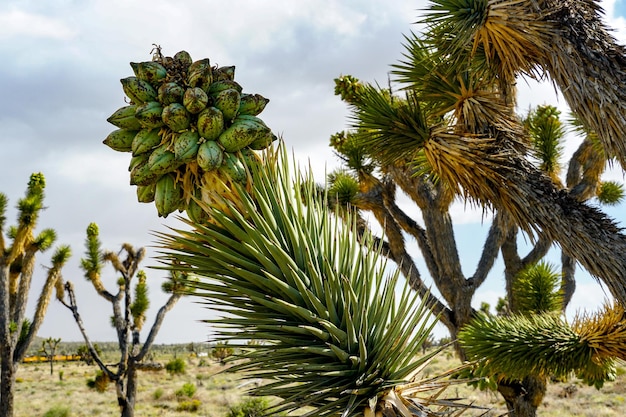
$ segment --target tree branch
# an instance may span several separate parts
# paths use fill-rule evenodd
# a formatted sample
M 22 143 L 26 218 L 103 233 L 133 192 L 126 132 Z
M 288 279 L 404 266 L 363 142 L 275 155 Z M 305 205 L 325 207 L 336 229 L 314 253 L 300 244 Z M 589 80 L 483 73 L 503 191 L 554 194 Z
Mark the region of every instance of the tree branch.
M 110 379 L 114 381 L 118 379 L 118 375 L 114 373 L 105 365 L 89 338 L 84 327 L 82 319 L 78 311 L 75 294 L 73 289 L 73 285 L 68 281 L 65 285 L 65 290 L 68 295 L 69 303 L 63 300 L 58 300 L 71 311 L 86 344 L 92 357 L 99 367 Z
M 497 258 L 501 247 L 507 236 L 507 228 L 502 214 L 496 213 L 490 228 L 482 250 L 481 257 L 477 265 L 477 267 L 472 277 L 473 285 L 476 289 L 485 281 Z
M 154 342 L 156 336 L 159 331 L 163 321 L 167 312 L 171 310 L 177 302 L 183 295 L 179 293 L 174 293 L 170 295 L 167 301 L 159 310 L 155 318 L 155 320 L 139 354 L 135 358 L 137 362 L 140 362 L 145 356 L 148 352 Z

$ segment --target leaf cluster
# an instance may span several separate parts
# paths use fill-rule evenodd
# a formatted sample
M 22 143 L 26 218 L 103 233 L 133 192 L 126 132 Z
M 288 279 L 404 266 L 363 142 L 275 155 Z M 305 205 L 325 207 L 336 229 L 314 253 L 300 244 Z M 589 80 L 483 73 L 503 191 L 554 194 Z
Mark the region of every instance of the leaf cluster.
M 370 242 L 363 251 L 348 221 L 345 225 L 330 216 L 325 206 L 314 198 L 314 182 L 297 173 L 294 187 L 283 148 L 279 155 L 279 161 L 254 174 L 253 198 L 240 190 L 246 211 L 239 213 L 233 210 L 230 216 L 218 211 L 211 214 L 219 224 L 202 226 L 190 223 L 194 230 L 175 230 L 175 234 L 162 234 L 163 258 L 172 267 L 200 277 L 194 285 L 197 295 L 213 309 L 223 313 L 225 317 L 209 321 L 218 331 L 218 339 L 239 348 L 242 361 L 229 369 L 246 372 L 251 377 L 271 380 L 268 384 L 254 389 L 254 395 L 279 397 L 282 401 L 271 410 L 275 413 L 309 407 L 313 408 L 306 416 L 359 415 L 365 406 L 387 395 L 395 386 L 407 382 L 429 357 L 416 357 L 434 324 L 428 321 L 429 311 L 419 297 L 406 284 L 401 284 L 397 273 L 388 276 L 377 248 Z M 242 334 L 249 340 L 263 340 L 263 344 L 241 343 Z

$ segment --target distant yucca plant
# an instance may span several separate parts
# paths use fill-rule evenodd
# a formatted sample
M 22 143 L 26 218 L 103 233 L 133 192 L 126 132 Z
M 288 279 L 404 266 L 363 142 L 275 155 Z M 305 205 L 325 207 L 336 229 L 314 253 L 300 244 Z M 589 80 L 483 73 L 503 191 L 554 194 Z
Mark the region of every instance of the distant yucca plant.
M 264 412 L 274 414 L 297 410 L 303 416 L 378 416 L 430 416 L 439 415 L 427 407 L 439 404 L 437 398 L 424 393 L 431 390 L 439 391 L 451 383 L 442 375 L 423 383 L 416 378 L 419 372 L 439 350 L 420 357 L 421 345 L 427 340 L 435 324 L 426 305 L 396 273 L 389 274 L 377 249 L 371 240 L 365 251 L 353 232 L 350 218 L 345 224 L 332 218 L 325 203 L 317 200 L 316 187 L 310 176 L 291 175 L 285 150 L 281 148 L 277 153 L 266 158 L 265 171 L 254 168 L 252 195 L 241 190 L 243 213 L 232 209 L 228 215 L 217 210 L 210 213 L 216 224 L 202 225 L 189 222 L 193 230 L 175 230 L 175 234 L 159 234 L 165 268 L 188 272 L 199 277 L 194 285 L 200 298 L 212 309 L 224 314 L 223 318 L 208 321 L 217 331 L 217 339 L 237 348 L 240 361 L 229 369 L 270 382 L 251 389 L 254 396 L 278 397 L 281 401 Z M 242 341 L 242 337 L 264 343 L 252 344 Z M 458 415 L 467 407 L 463 407 L 446 415 Z

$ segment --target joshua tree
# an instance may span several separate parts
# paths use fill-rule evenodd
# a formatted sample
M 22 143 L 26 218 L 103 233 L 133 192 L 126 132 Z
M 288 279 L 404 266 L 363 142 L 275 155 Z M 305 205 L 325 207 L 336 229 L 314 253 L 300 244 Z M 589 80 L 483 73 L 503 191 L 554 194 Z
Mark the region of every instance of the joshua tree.
M 53 365 L 57 347 L 61 340 L 60 338 L 54 338 L 50 337 L 42 341 L 42 346 L 40 351 L 48 360 L 50 364 L 50 374 L 53 375 Z
M 111 366 L 104 363 L 99 352 L 89 338 L 79 313 L 78 306 L 72 283 L 68 281 L 63 285 L 69 300 L 59 299 L 72 313 L 92 357 L 108 380 L 114 382 L 122 417 L 133 417 L 137 385 L 137 371 L 144 369 L 160 369 L 160 364 L 143 362 L 154 342 L 166 314 L 188 290 L 186 274 L 174 272 L 162 288 L 171 295 L 166 302 L 159 310 L 145 341 L 141 342 L 140 333 L 144 325 L 149 304 L 146 274 L 138 268 L 145 254 L 144 248 L 136 250 L 129 244 L 123 244 L 120 253 L 101 251 L 97 224 L 93 223 L 87 227 L 86 257 L 81 260 L 81 266 L 85 272 L 85 276 L 100 296 L 111 303 L 113 314 L 111 320 L 116 332 L 120 355 L 119 363 Z M 116 282 L 117 287 L 116 292 L 107 291 L 101 277 L 101 270 L 106 262 L 112 265 L 116 273 L 122 275 Z M 125 260 L 119 256 L 123 251 L 126 255 Z M 131 290 L 134 279 L 135 281 L 134 294 Z
M 223 366 L 226 362 L 227 358 L 231 357 L 234 353 L 234 349 L 226 343 L 218 343 L 211 349 L 211 357 L 216 360 Z
M 397 263 L 414 288 L 429 299 L 429 303 L 454 338 L 463 325 L 469 323 L 475 313 L 471 306 L 473 294 L 487 277 L 499 252 L 504 258 L 506 287 L 510 289 L 518 273 L 544 257 L 555 241 L 554 235 L 536 223 L 530 225 L 519 221 L 526 194 L 540 197 L 544 190 L 525 190 L 516 196 L 519 201 L 505 201 L 502 196 L 513 188 L 523 189 L 528 185 L 515 169 L 498 177 L 488 177 L 496 165 L 483 166 L 493 155 L 486 151 L 483 161 L 462 158 L 507 135 L 509 151 L 501 153 L 494 148 L 495 158 L 508 158 L 533 171 L 548 189 L 543 208 L 527 206 L 524 211 L 547 210 L 545 203 L 558 193 L 564 200 L 571 200 L 579 222 L 588 215 L 595 219 L 601 212 L 582 203 L 594 197 L 604 203 L 614 204 L 622 198 L 623 190 L 620 184 L 600 182 L 609 157 L 600 145 L 597 135 L 574 117 L 571 123 L 585 139 L 570 161 L 565 184 L 559 178 L 559 165 L 565 128 L 559 118 L 559 112 L 553 106 L 539 106 L 523 118 L 514 114 L 512 91 L 500 94 L 500 81 L 478 66 L 458 71 L 438 54 L 434 46 L 412 36 L 407 38 L 405 59 L 394 67 L 394 73 L 406 94 L 363 84 L 350 75 L 336 78 L 336 91 L 353 109 L 354 129 L 333 135 L 331 144 L 345 163 L 344 169 L 329 175 L 330 201 L 339 215 L 345 206 L 357 210 L 357 216 L 369 211 L 384 231 L 383 254 Z M 496 209 L 475 273 L 467 278 L 463 273 L 449 209 L 458 194 L 477 201 L 467 187 L 477 187 L 475 181 L 489 182 L 492 194 L 503 204 L 482 200 L 486 208 Z M 416 240 L 430 275 L 442 297 L 430 293 L 405 244 L 406 235 Z M 574 276 L 576 259 L 565 249 L 562 255 L 564 309 L 575 288 Z M 420 212 L 422 225 L 401 209 L 396 200 L 396 189 L 402 190 Z M 518 239 L 520 228 L 528 234 L 533 245 L 526 255 L 519 254 Z M 553 211 L 549 215 L 564 221 L 570 212 Z M 364 219 L 359 223 L 360 230 L 367 230 L 368 223 Z M 485 175 L 474 181 L 469 175 Z M 563 237 L 578 238 L 568 231 Z M 528 396 L 519 395 L 517 401 L 524 401 Z M 463 350 L 459 350 L 460 359 L 465 359 Z M 622 287 L 613 292 L 618 295 Z M 620 233 L 614 228 L 616 238 Z
M 511 223 L 537 239 L 558 243 L 567 256 L 574 258 L 593 275 L 604 282 L 613 296 L 621 302 L 626 302 L 626 289 L 622 272 L 626 267 L 626 237 L 617 225 L 600 211 L 583 203 L 574 191 L 561 189 L 542 171 L 526 158 L 527 136 L 520 121 L 514 113 L 516 80 L 521 75 L 540 77 L 549 74 L 556 80 L 564 78 L 570 105 L 588 130 L 596 133 L 600 143 L 605 144 L 605 156 L 624 159 L 619 144 L 623 135 L 613 133 L 625 127 L 619 78 L 624 72 L 623 51 L 615 43 L 599 20 L 598 8 L 595 2 L 520 1 L 516 2 L 461 1 L 435 0 L 422 20 L 425 29 L 423 37 L 409 36 L 406 60 L 395 67 L 399 88 L 407 91 L 406 99 L 393 105 L 385 92 L 374 86 L 365 86 L 354 105 L 354 125 L 368 134 L 365 141 L 370 155 L 374 155 L 389 166 L 410 162 L 417 173 L 427 171 L 431 177 L 437 177 L 454 194 L 499 211 Z M 584 42 L 597 38 L 602 46 L 597 53 Z M 590 26 L 599 31 L 592 37 L 571 37 L 590 32 Z M 593 78 L 585 77 L 584 71 L 597 72 Z M 599 126 L 592 119 L 610 122 Z M 597 95 L 596 86 L 608 95 Z M 573 57 L 586 65 L 573 64 Z
M 14 394 L 13 390 L 17 369 L 40 327 L 46 313 L 52 293 L 56 285 L 57 295 L 62 288 L 58 286 L 62 283 L 61 270 L 70 256 L 70 247 L 62 246 L 56 249 L 51 259 L 51 266 L 48 270 L 41 289 L 32 319 L 26 317 L 26 307 L 35 271 L 36 255 L 49 249 L 57 238 L 53 229 L 46 229 L 34 235 L 40 212 L 43 208 L 45 180 L 41 173 L 31 175 L 25 196 L 17 202 L 18 214 L 17 225 L 6 229 L 6 219 L 7 197 L 0 193 L 0 360 L 1 364 L 0 381 L 0 417 L 12 417 L 14 413 Z

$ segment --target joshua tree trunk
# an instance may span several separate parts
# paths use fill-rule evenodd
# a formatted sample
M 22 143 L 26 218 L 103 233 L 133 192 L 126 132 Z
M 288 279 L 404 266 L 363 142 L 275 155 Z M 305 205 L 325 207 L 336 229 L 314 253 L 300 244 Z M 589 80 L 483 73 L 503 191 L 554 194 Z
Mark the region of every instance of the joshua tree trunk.
M 121 417 L 134 417 L 134 411 L 136 398 L 137 384 L 137 370 L 132 359 L 130 360 L 126 376 L 126 385 L 125 390 L 122 386 L 123 397 L 117 397 L 121 408 Z M 123 386 L 124 380 L 121 379 L 117 382 Z
M 2 378 L 0 382 L 0 417 L 12 417 L 14 413 L 14 393 L 13 388 L 15 381 L 15 375 L 16 367 L 13 361 L 13 351 L 9 347 L 9 345 L 2 343 L 1 356 L 0 360 L 1 364 L 1 372 Z
M 510 417 L 535 417 L 538 406 L 540 405 L 546 392 L 547 386 L 545 378 L 530 376 L 520 381 L 507 381 L 501 382 L 498 386 L 498 390 L 505 400 Z

